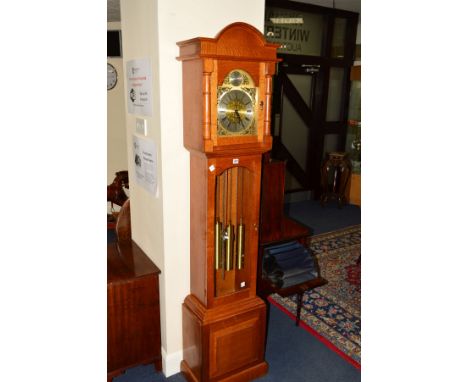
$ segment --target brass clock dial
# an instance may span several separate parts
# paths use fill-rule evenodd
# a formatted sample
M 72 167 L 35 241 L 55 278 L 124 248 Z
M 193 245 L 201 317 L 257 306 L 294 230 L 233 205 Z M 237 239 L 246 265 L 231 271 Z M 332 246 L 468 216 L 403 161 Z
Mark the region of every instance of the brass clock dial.
M 228 79 L 229 83 L 233 86 L 237 86 L 241 85 L 244 81 L 244 76 L 243 78 L 242 73 L 236 70 L 233 71 L 229 73 Z
M 228 133 L 240 134 L 248 132 L 254 121 L 254 104 L 250 95 L 246 91 L 234 89 L 234 90 L 227 91 L 220 96 L 218 103 L 218 116 L 219 126 Z
M 256 135 L 256 87 L 248 73 L 239 69 L 231 71 L 224 80 L 222 86 L 218 87 L 218 103 L 217 108 L 218 130 L 218 135 L 222 136 L 239 135 Z

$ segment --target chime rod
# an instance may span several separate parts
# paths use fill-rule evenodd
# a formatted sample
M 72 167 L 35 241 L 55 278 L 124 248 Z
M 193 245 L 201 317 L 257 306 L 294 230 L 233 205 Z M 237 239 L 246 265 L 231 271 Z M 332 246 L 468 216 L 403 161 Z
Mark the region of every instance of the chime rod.
M 239 224 L 237 228 L 237 269 L 242 269 L 244 264 L 245 226 L 243 223 L 243 197 L 244 179 L 243 172 L 244 174 L 243 168 L 238 168 L 239 179 L 237 191 L 240 211 L 240 217 Z M 240 197 L 239 194 L 239 183 L 240 185 Z
M 219 177 L 216 177 L 216 209 L 215 232 L 215 270 L 219 270 L 221 266 L 222 242 L 222 233 L 223 227 L 219 217 L 220 201 L 220 182 Z
M 227 170 L 223 172 L 224 181 L 223 196 L 223 210 L 224 214 L 223 229 L 223 254 L 222 258 L 223 262 L 222 267 L 222 278 L 225 279 L 225 271 L 227 267 L 227 260 L 229 256 L 228 251 L 228 243 L 230 242 L 230 238 L 228 233 L 229 229 L 228 220 L 228 191 L 229 177 L 229 173 Z
M 227 169 L 228 179 L 227 198 L 228 207 L 227 205 L 228 211 L 228 221 L 226 229 L 226 255 L 225 270 L 228 271 L 232 270 L 232 258 L 233 254 L 232 251 L 233 245 L 232 247 L 233 241 L 233 227 L 231 223 L 231 218 L 232 210 L 231 206 L 232 202 L 232 178 L 231 169 Z
M 222 245 L 222 223 L 217 219 L 215 223 L 215 270 L 219 270 L 221 266 Z

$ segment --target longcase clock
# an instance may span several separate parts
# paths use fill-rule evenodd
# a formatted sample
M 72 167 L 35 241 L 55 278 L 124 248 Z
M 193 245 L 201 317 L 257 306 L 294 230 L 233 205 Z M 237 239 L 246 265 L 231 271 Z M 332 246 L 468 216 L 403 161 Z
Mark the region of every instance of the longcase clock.
M 249 381 L 266 373 L 268 368 L 264 358 L 266 306 L 256 294 L 256 282 L 261 171 L 261 158 L 263 153 L 271 149 L 270 121 L 270 108 L 272 92 L 272 76 L 275 72 L 277 45 L 268 43 L 257 29 L 245 23 L 235 23 L 226 27 L 214 38 L 198 38 L 178 43 L 183 69 L 184 145 L 190 152 L 191 200 L 190 204 L 191 234 L 190 244 L 191 292 L 185 299 L 183 305 L 183 358 L 181 369 L 189 381 Z

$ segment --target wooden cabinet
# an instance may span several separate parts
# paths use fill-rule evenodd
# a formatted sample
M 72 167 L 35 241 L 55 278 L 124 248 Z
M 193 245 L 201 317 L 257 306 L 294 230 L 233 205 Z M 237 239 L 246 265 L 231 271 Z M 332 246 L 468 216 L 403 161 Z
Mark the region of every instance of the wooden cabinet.
M 349 203 L 351 204 L 360 206 L 361 204 L 361 174 L 352 173 L 351 176 L 349 184 L 348 197 Z
M 285 170 L 286 166 L 286 161 L 271 160 L 270 153 L 263 154 L 262 181 L 261 204 L 260 220 L 261 226 L 259 235 L 260 251 L 260 257 L 265 246 L 282 241 L 293 240 L 300 240 L 312 234 L 311 230 L 306 226 L 295 221 L 285 216 L 284 211 Z M 261 262 L 258 269 L 261 275 Z
M 154 363 L 157 371 L 162 371 L 161 357 L 160 313 L 159 300 L 159 275 L 160 271 L 145 254 L 133 241 L 126 243 L 113 243 L 108 245 L 107 251 L 107 341 L 108 381 L 111 381 L 113 377 L 121 373 L 127 368 L 142 364 Z

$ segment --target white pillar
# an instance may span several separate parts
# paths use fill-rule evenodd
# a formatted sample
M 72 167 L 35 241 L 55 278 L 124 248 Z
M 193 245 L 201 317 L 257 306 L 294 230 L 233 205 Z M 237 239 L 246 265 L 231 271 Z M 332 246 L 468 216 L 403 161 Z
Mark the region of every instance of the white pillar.
M 265 1 L 238 0 L 234 3 L 227 0 L 205 0 L 195 1 L 173 0 L 121 0 L 121 16 L 124 68 L 127 60 L 150 58 L 152 77 L 152 100 L 153 116 L 145 118 L 148 124 L 148 139 L 155 141 L 158 152 L 157 172 L 159 185 L 159 197 L 152 196 L 135 183 L 132 153 L 132 136 L 135 131 L 136 115 L 126 113 L 127 145 L 130 180 L 133 238 L 162 271 L 160 278 L 161 332 L 164 375 L 168 376 L 179 372 L 182 358 L 182 302 L 190 292 L 190 234 L 189 155 L 183 144 L 182 79 L 182 65 L 176 58 L 179 54 L 176 42 L 196 37 L 213 37 L 228 24 L 239 21 L 248 23 L 263 31 Z

